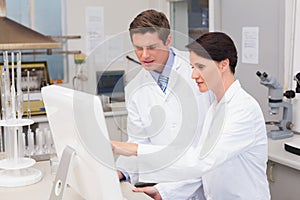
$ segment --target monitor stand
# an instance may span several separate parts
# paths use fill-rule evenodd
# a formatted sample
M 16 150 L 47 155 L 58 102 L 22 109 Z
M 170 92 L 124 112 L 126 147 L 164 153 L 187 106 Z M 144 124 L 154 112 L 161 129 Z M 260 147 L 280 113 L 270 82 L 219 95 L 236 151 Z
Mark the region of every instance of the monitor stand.
M 66 183 L 68 172 L 70 165 L 75 154 L 75 150 L 72 148 L 68 146 L 67 145 L 63 152 L 59 165 L 53 185 L 49 200 L 61 200 L 63 199 L 63 195 L 67 184 Z

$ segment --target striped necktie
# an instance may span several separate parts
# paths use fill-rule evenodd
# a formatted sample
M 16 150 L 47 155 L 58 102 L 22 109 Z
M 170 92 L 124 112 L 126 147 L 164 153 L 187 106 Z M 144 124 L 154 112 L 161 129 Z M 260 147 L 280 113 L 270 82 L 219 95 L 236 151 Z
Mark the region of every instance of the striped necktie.
M 157 82 L 162 91 L 165 93 L 167 86 L 169 77 L 168 79 L 168 77 L 161 74 L 158 79 L 158 82 Z

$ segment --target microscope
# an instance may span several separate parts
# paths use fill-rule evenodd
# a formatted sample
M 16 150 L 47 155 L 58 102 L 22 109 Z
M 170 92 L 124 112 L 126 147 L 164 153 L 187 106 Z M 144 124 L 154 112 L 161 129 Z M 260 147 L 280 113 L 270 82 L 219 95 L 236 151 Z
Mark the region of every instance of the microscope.
M 256 74 L 260 79 L 260 83 L 268 88 L 269 103 L 268 104 L 270 108 L 270 113 L 271 115 L 275 115 L 279 113 L 279 110 L 282 106 L 283 110 L 283 114 L 282 118 L 283 119 L 278 122 L 266 122 L 267 125 L 274 125 L 278 126 L 279 130 L 274 130 L 268 131 L 268 137 L 275 140 L 281 139 L 288 138 L 293 136 L 293 132 L 291 130 L 293 126 L 292 121 L 292 104 L 283 100 L 283 96 L 284 96 L 289 99 L 294 98 L 296 93 L 292 90 L 287 91 L 283 94 L 283 89 L 281 85 L 279 84 L 275 78 L 268 76 L 268 74 L 264 72 L 257 71 Z

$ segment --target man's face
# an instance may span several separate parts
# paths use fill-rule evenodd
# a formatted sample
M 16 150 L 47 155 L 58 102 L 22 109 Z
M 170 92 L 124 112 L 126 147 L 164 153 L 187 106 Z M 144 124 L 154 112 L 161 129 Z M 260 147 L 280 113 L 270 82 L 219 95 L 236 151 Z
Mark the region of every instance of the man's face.
M 132 41 L 137 57 L 141 63 L 145 70 L 153 70 L 159 73 L 161 73 L 168 59 L 169 53 L 169 49 L 171 41 L 171 36 L 169 36 L 165 44 L 163 42 L 158 36 L 158 32 L 150 33 L 148 32 L 144 34 L 138 33 L 136 33 L 132 35 Z

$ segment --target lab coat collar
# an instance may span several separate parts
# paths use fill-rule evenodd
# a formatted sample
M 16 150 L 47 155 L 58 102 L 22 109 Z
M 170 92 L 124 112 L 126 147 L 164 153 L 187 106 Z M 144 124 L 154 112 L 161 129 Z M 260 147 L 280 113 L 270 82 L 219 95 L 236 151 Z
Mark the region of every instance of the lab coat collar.
M 158 86 L 154 88 L 160 91 L 157 92 L 159 93 L 162 98 L 167 99 L 170 94 L 173 90 L 173 88 L 175 88 L 178 81 L 178 76 L 181 76 L 178 72 L 182 66 L 188 65 L 189 67 L 189 62 L 184 55 L 181 55 L 177 49 L 173 47 L 170 47 L 171 50 L 174 54 L 174 61 L 171 72 L 170 71 L 168 86 L 165 94 L 159 87 L 152 76 L 151 73 L 143 68 L 140 70 L 142 70 L 144 74 L 145 82 L 156 84 Z
M 219 103 L 220 104 L 229 102 L 232 98 L 238 89 L 239 90 L 241 88 L 241 84 L 240 84 L 239 80 L 235 80 L 233 83 L 227 90 Z
M 178 52 L 180 51 L 176 49 L 177 48 L 171 47 L 170 48 L 173 52 L 175 54 L 173 67 L 172 68 L 173 70 L 178 71 L 182 65 L 184 63 L 182 62 L 183 60 L 185 64 L 189 66 L 190 66 L 190 61 L 188 60 L 188 56 L 184 57 L 186 56 L 180 55 L 182 54 Z M 189 53 L 187 52 L 186 52 L 187 54 Z

